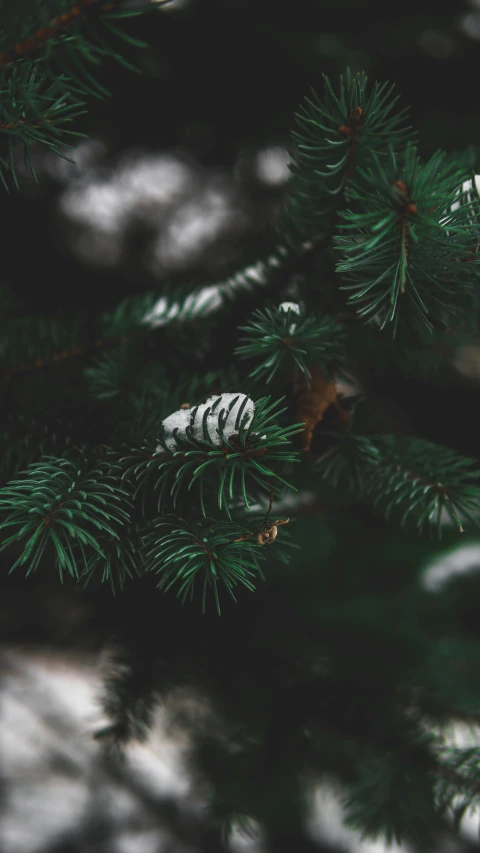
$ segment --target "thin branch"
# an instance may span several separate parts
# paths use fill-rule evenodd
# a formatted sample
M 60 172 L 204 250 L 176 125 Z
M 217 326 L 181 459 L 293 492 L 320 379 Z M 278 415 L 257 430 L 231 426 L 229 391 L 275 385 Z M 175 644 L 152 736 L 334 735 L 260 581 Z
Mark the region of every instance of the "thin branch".
M 21 119 L 15 122 L 11 122 L 4 124 L 0 124 L 0 130 L 8 131 L 9 130 L 15 130 L 21 127 L 31 128 L 36 127 L 40 127 L 45 124 L 52 124 L 52 120 L 41 117 L 40 118 L 34 119 L 30 121 L 26 121 Z
M 357 105 L 354 111 L 350 113 L 351 124 L 339 126 L 340 133 L 341 132 L 348 138 L 350 142 L 346 166 L 344 182 L 345 187 L 351 179 L 354 170 L 356 150 L 360 131 L 360 122 L 363 112 L 361 108 Z
M 85 9 L 93 5 L 97 4 L 100 0 L 79 0 L 69 12 L 60 15 L 50 21 L 49 26 L 39 28 L 33 35 L 18 42 L 10 49 L 0 54 L 0 69 L 7 67 L 15 62 L 17 59 L 22 58 L 43 46 L 48 42 L 80 20 Z M 101 5 L 101 11 L 109 11 L 114 7 L 115 3 L 108 0 Z
M 262 522 L 256 530 L 234 540 L 234 542 L 239 542 L 246 541 L 256 536 L 258 545 L 263 545 L 267 543 L 272 543 L 275 539 L 277 535 L 277 530 L 278 526 L 286 524 L 289 522 L 289 518 L 276 520 L 272 523 L 267 523 L 272 509 L 274 496 L 274 492 L 271 483 L 269 483 L 270 492 L 269 505 L 265 516 Z
M 34 363 L 27 363 L 16 366 L 5 372 L 0 378 L 0 384 L 4 384 L 15 376 L 23 373 L 32 372 L 72 358 L 79 357 L 123 343 L 130 342 L 140 337 L 149 333 L 153 329 L 147 328 L 140 331 L 135 334 L 128 335 L 124 334 L 117 338 L 99 339 L 91 344 L 80 346 L 76 345 L 47 357 L 39 359 Z

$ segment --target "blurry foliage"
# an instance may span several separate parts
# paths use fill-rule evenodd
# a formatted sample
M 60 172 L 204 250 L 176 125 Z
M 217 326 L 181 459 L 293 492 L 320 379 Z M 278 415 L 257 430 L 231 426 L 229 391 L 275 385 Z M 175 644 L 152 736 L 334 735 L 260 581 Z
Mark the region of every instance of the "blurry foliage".
M 129 560 L 119 560 L 115 536 L 108 544 L 108 568 L 128 594 L 113 599 L 107 584 L 88 587 L 83 595 L 89 609 L 77 632 L 59 628 L 59 604 L 51 621 L 41 621 L 51 578 L 33 578 L 23 597 L 22 621 L 11 619 L 18 582 L 2 573 L 4 635 L 16 641 L 45 638 L 100 646 L 114 634 L 132 653 L 107 702 L 119 741 L 149 722 L 148 692 L 181 683 L 202 685 L 225 724 L 204 730 L 200 721 L 190 721 L 196 738 L 196 764 L 212 781 L 211 813 L 227 824 L 235 809 L 255 812 L 273 831 L 275 804 L 281 802 L 285 837 L 305 816 L 297 782 L 305 771 L 333 770 L 358 793 L 389 810 L 388 834 L 394 839 L 400 828 L 423 851 L 425 821 L 433 804 L 424 775 L 414 773 L 426 754 L 422 741 L 412 753 L 405 752 L 406 724 L 392 710 L 398 698 L 398 670 L 407 674 L 407 696 L 418 695 L 424 711 L 440 721 L 449 715 L 454 694 L 458 718 L 478 712 L 476 697 L 464 684 L 465 670 L 476 679 L 480 634 L 474 601 L 479 601 L 479 574 L 447 587 L 434 601 L 419 588 L 424 562 L 440 554 L 440 546 L 392 531 L 366 507 L 354 519 L 347 499 L 334 519 L 320 501 L 331 491 L 329 482 L 320 487 L 315 505 L 300 518 L 294 535 L 303 555 L 280 567 L 266 560 L 267 585 L 250 597 L 240 589 L 241 607 L 227 601 L 221 622 L 172 605 L 173 599 L 155 594 L 156 577 L 129 583 L 138 568 L 133 545 Z M 136 57 L 145 74 L 137 79 L 107 61 L 97 77 L 114 95 L 76 122 L 79 131 L 107 140 L 106 165 L 113 166 L 121 153 L 139 145 L 150 150 L 185 148 L 201 166 L 234 172 L 241 150 L 286 137 L 295 108 L 312 85 L 320 90 L 323 71 L 336 80 L 347 65 L 373 79 L 394 81 L 419 133 L 422 157 L 436 150 L 480 149 L 480 120 L 471 87 L 477 70 L 479 46 L 460 23 L 471 8 L 467 3 L 406 2 L 397 7 L 360 0 L 301 0 L 284 8 L 272 0 L 202 0 L 131 21 L 131 35 L 149 41 L 149 49 Z M 102 312 L 157 284 L 136 261 L 146 245 L 143 230 L 132 228 L 125 239 L 128 249 L 114 273 L 84 268 L 64 247 L 64 222 L 55 211 L 60 187 L 43 173 L 38 190 L 20 175 L 21 195 L 2 197 L 2 275 L 21 303 L 0 302 L 1 315 L 27 335 L 21 312 L 55 319 Z M 443 442 L 464 455 L 478 455 L 478 389 L 458 381 L 432 357 L 433 379 L 425 360 L 421 377 L 412 365 L 419 352 L 404 342 L 407 364 L 386 343 L 380 360 L 374 336 L 364 329 L 352 335 L 352 350 L 363 384 L 387 423 L 382 431 L 404 429 L 433 442 Z M 137 362 L 121 348 L 99 357 L 87 373 L 81 360 L 73 381 L 60 371 L 55 391 L 65 388 L 64 406 L 73 405 L 72 423 L 60 443 L 73 445 L 94 424 L 101 432 L 118 423 L 117 390 L 126 388 L 132 402 L 131 432 L 151 433 L 166 407 L 165 396 L 180 401 L 184 388 L 155 385 L 175 379 L 175 360 L 149 372 L 158 343 L 175 355 L 184 342 L 162 329 L 141 352 L 149 407 L 145 424 L 138 425 L 144 401 L 135 392 Z M 37 400 L 44 400 L 36 376 L 25 387 L 32 408 L 27 420 L 8 419 L 1 435 L 10 448 L 2 463 L 15 471 L 32 463 L 30 436 L 38 436 L 37 447 L 54 456 L 64 412 L 51 406 L 41 413 Z M 189 388 L 199 397 L 211 392 L 234 347 L 232 328 L 248 321 L 258 296 L 233 305 L 212 345 L 202 348 L 198 370 L 211 375 L 204 388 L 195 375 Z M 271 243 L 270 227 L 281 201 L 281 189 L 246 190 L 258 218 L 247 236 L 252 250 Z M 327 251 L 320 261 L 303 265 L 304 287 L 314 289 L 330 261 Z M 345 468 L 371 462 L 371 442 L 363 441 L 345 455 Z M 351 802 L 350 819 L 376 833 L 380 826 L 378 809 L 359 819 Z M 87 385 L 97 403 L 86 412 L 72 404 Z M 206 270 L 199 264 L 188 273 L 202 281 Z M 298 486 L 311 486 L 312 470 L 306 470 Z M 234 261 L 240 247 L 226 240 L 226 246 Z M 84 566 L 86 577 L 97 568 L 94 558 Z M 139 531 L 134 527 L 125 533 L 131 545 Z M 447 756 L 454 770 L 464 756 Z M 39 499 L 25 494 L 34 514 Z M 409 807 L 409 821 L 401 811 L 400 799 Z M 448 350 L 438 335 L 431 344 Z M 71 564 L 68 552 L 63 562 L 67 574 Z M 438 795 L 449 800 L 446 785 Z M 53 425 L 45 435 L 44 420 Z

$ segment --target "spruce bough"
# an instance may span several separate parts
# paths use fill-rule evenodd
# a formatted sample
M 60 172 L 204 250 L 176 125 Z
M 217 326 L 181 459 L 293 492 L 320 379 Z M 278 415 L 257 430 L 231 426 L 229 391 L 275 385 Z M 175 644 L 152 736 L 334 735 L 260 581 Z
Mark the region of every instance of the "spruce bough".
M 291 140 L 291 175 L 284 207 L 265 256 L 236 270 L 228 280 L 205 283 L 217 297 L 207 304 L 191 288 L 132 295 L 107 316 L 78 316 L 72 323 L 31 315 L 2 292 L 0 545 L 13 572 L 40 573 L 54 566 L 61 581 L 89 586 L 109 584 L 120 601 L 124 590 L 151 578 L 155 591 L 148 604 L 195 633 L 195 649 L 189 647 L 187 630 L 163 648 L 133 640 L 123 664 L 107 683 L 106 707 L 113 723 L 101 735 L 120 743 L 145 734 L 151 718 L 152 697 L 180 684 L 201 686 L 222 721 L 223 736 L 192 722 L 195 759 L 210 784 L 209 812 L 224 830 L 252 818 L 273 832 L 302 825 L 311 779 L 334 778 L 346 788 L 346 819 L 369 836 L 426 845 L 479 801 L 480 751 L 446 746 L 441 726 L 457 719 L 478 724 L 480 638 L 465 637 L 451 618 L 448 636 L 441 636 L 446 601 L 441 595 L 435 608 L 409 572 L 393 594 L 376 585 L 380 542 L 385 556 L 394 562 L 393 543 L 407 551 L 416 538 L 427 550 L 441 535 L 453 543 L 464 530 L 474 533 L 480 521 L 479 461 L 396 426 L 390 431 L 362 379 L 372 359 L 417 357 L 441 370 L 446 333 L 466 342 L 478 324 L 479 199 L 469 157 L 438 152 L 425 162 L 418 155 L 415 135 L 391 85 L 348 72 L 338 83 L 328 80 L 300 106 Z M 7 21 L 0 37 L 0 179 L 16 182 L 13 145 L 23 144 L 28 165 L 32 143 L 64 155 L 67 128 L 90 97 L 105 97 L 88 64 L 111 55 L 129 64 L 104 36 L 133 41 L 114 21 L 138 13 L 105 3 L 45 3 Z M 321 509 L 317 552 L 306 553 L 301 533 L 302 497 L 306 492 Z M 372 571 L 363 580 L 357 576 L 344 531 L 363 543 Z M 368 539 L 361 527 L 366 517 L 376 534 Z M 228 666 L 218 643 L 228 649 Z

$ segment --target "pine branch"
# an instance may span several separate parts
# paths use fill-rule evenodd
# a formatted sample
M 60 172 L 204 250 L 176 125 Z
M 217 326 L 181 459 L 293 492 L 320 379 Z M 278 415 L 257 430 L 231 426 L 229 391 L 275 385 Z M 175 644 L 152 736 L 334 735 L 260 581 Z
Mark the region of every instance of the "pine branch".
M 93 340 L 86 340 L 86 322 L 78 317 L 70 326 L 55 319 L 34 316 L 30 317 L 23 316 L 10 323 L 4 337 L 1 362 L 5 369 L 0 380 L 5 383 L 17 375 L 51 367 L 68 360 L 93 355 L 100 351 L 139 342 L 153 333 L 157 327 L 151 319 L 151 313 L 158 302 L 159 295 L 150 292 L 124 299 L 113 312 L 107 312 L 98 319 L 100 336 Z M 181 321 L 187 324 L 192 317 L 203 316 L 201 309 L 196 311 L 195 299 L 190 299 L 190 305 L 182 311 Z M 164 324 L 180 322 L 175 312 L 169 312 L 169 306 L 176 304 L 175 295 L 165 301 L 169 315 Z M 97 361 L 98 369 L 104 372 L 108 365 L 115 370 L 115 356 L 103 363 Z M 91 378 L 96 375 L 94 366 L 86 374 Z M 122 348 L 116 353 L 126 351 Z
M 319 461 L 319 471 L 323 480 L 342 490 L 347 490 L 358 499 L 367 503 L 388 521 L 395 519 L 400 525 L 413 524 L 419 533 L 428 531 L 440 538 L 445 524 L 449 522 L 463 533 L 463 523 L 468 522 L 475 528 L 480 524 L 480 491 L 478 463 L 447 448 L 415 437 L 403 436 L 356 436 L 348 434 L 334 436 L 335 445 L 330 454 Z
M 100 401 L 119 400 L 131 409 L 132 405 L 144 412 L 150 398 L 157 402 L 156 412 L 171 399 L 171 390 L 168 383 L 164 364 L 146 363 L 138 348 L 126 345 L 136 340 L 125 336 L 123 343 L 114 345 L 110 351 L 105 351 L 92 360 L 92 364 L 85 370 L 90 395 Z M 158 423 L 158 414 L 154 415 Z
M 406 345 L 379 333 L 388 325 L 407 330 L 416 341 L 415 359 L 432 351 L 424 343 L 428 329 L 453 324 L 456 309 L 467 327 L 469 306 L 478 305 L 479 196 L 465 159 L 437 154 L 425 165 L 419 161 L 389 85 L 368 87 L 365 75 L 347 75 L 336 94 L 327 79 L 325 98 L 307 100 L 298 116 L 289 205 L 280 228 L 283 240 L 221 280 L 130 297 L 100 317 L 61 323 L 50 318 L 25 317 L 0 290 L 1 345 L 5 392 L 0 468 L 11 479 L 0 489 L 0 549 L 9 551 L 11 570 L 52 566 L 82 585 L 109 584 L 114 594 L 135 582 L 144 624 L 129 619 L 132 603 L 116 619 L 130 653 L 118 658 L 107 687 L 106 709 L 113 723 L 97 735 L 118 745 L 145 738 L 158 694 L 180 684 L 205 686 L 212 713 L 195 731 L 194 757 L 211 783 L 210 809 L 220 825 L 255 817 L 274 838 L 285 828 L 287 840 L 307 814 L 307 783 L 328 774 L 348 787 L 348 821 L 367 835 L 416 844 L 424 850 L 453 809 L 457 823 L 480 796 L 479 750 L 443 750 L 443 740 L 427 730 L 433 721 L 478 720 L 478 638 L 463 623 L 453 641 L 445 637 L 445 596 L 432 597 L 412 581 L 416 554 L 403 579 L 377 584 L 388 549 L 365 556 L 361 581 L 348 565 L 357 504 L 420 534 L 439 535 L 450 524 L 479 526 L 480 472 L 478 462 L 414 436 L 388 433 L 374 398 L 362 425 L 357 389 L 344 406 L 336 375 L 386 361 L 414 373 L 404 352 Z M 6 175 L 14 159 L 14 145 L 42 142 L 62 154 L 64 137 L 61 135 L 77 114 L 77 96 L 107 94 L 89 71 L 115 51 L 102 39 L 102 27 L 116 35 L 115 20 L 124 14 L 100 3 L 32 6 L 12 43 L 0 33 L 0 129 L 8 146 L 0 165 Z M 300 509 L 285 489 L 316 489 L 347 507 L 348 525 L 317 519 L 305 558 L 293 560 L 290 516 Z M 156 588 L 195 602 L 207 618 L 180 610 L 173 599 L 141 595 Z M 217 370 L 216 365 L 229 362 L 237 326 L 247 335 L 236 351 L 240 362 Z M 254 394 L 255 380 L 273 382 L 280 401 Z M 296 477 L 293 463 L 300 461 L 290 441 L 302 432 L 304 472 Z M 222 598 L 247 601 L 245 622 Z M 196 648 L 180 620 L 194 619 Z M 251 596 L 259 581 L 272 581 L 263 595 Z M 457 614 L 449 610 L 448 633 L 455 634 Z M 257 359 L 249 376 L 242 359 Z M 332 232 L 338 229 L 335 271 Z
M 98 380 L 102 386 L 118 377 L 121 363 L 128 351 L 123 345 L 137 343 L 163 329 L 169 334 L 168 349 L 171 356 L 171 340 L 181 351 L 192 348 L 192 330 L 199 330 L 196 339 L 198 346 L 209 347 L 209 340 L 207 322 L 224 315 L 231 315 L 235 301 L 260 287 L 267 287 L 287 263 L 292 263 L 292 257 L 282 246 L 264 258 L 239 269 L 226 279 L 209 286 L 193 289 L 192 285 L 177 287 L 168 294 L 149 292 L 127 297 L 112 311 L 105 312 L 98 318 L 96 335 L 85 341 L 84 321 L 77 319 L 71 327 L 49 318 L 24 316 L 10 323 L 3 335 L 0 364 L 3 370 L 0 374 L 0 383 L 6 383 L 18 375 L 52 367 L 67 360 L 90 356 L 105 350 L 114 352 L 100 357 L 87 370 L 86 377 L 94 383 Z
M 119 530 L 129 518 L 130 506 L 127 493 L 110 474 L 108 466 L 101 463 L 89 467 L 86 460 L 75 463 L 70 460 L 46 456 L 42 461 L 34 463 L 17 479 L 0 488 L 0 509 L 3 519 L 0 524 L 0 530 L 13 531 L 0 545 L 1 551 L 16 543 L 23 545 L 21 554 L 12 565 L 10 572 L 22 565 L 27 566 L 27 575 L 37 569 L 44 555 L 52 555 L 62 581 L 64 571 L 77 580 L 83 569 L 87 572 L 95 555 L 105 556 L 101 542 L 109 537 L 119 540 Z
M 1 434 L 0 480 L 4 482 L 43 456 L 58 456 L 61 451 L 66 455 L 70 452 L 75 452 L 67 425 L 56 418 L 19 414 L 8 416 Z
M 86 586 L 94 581 L 109 584 L 113 595 L 116 594 L 117 589 L 122 591 L 127 581 L 141 576 L 145 570 L 145 556 L 143 550 L 143 538 L 144 526 L 135 520 L 131 520 L 123 525 L 116 538 L 111 538 L 102 542 L 102 551 L 96 551 L 92 553 L 88 562 L 84 567 L 80 578 Z
M 249 325 L 238 327 L 248 334 L 240 340 L 248 342 L 236 348 L 236 353 L 244 358 L 263 358 L 263 361 L 249 374 L 254 379 L 264 377 L 268 384 L 281 369 L 287 370 L 296 366 L 306 378 L 308 385 L 310 380 L 309 365 L 314 364 L 320 367 L 327 378 L 335 373 L 345 361 L 344 347 L 345 329 L 328 317 L 318 319 L 314 316 L 305 316 L 296 303 L 283 303 L 276 309 L 258 309 L 253 313 Z
M 26 63 L 32 53 L 38 54 L 36 58 L 45 59 L 60 46 L 67 45 L 68 49 L 78 50 L 83 53 L 87 61 L 94 62 L 97 56 L 117 56 L 103 41 L 89 43 L 87 36 L 80 33 L 73 34 L 73 28 L 78 29 L 90 21 L 89 12 L 96 24 L 100 22 L 112 30 L 117 36 L 138 47 L 146 47 L 145 43 L 131 37 L 117 29 L 112 22 L 138 16 L 150 10 L 149 5 L 121 8 L 119 0 L 79 0 L 74 4 L 69 0 L 44 0 L 43 4 L 31 3 L 30 14 L 25 14 L 25 9 L 21 9 L 20 17 L 5 7 L 0 32 L 0 70 L 6 69 L 13 64 Z M 9 39 L 15 43 L 9 45 Z
M 76 318 L 70 323 L 62 322 L 54 318 L 33 315 L 31 316 L 21 316 L 9 321 L 2 340 L 0 364 L 2 368 L 1 381 L 2 385 L 20 374 L 35 372 L 57 364 L 66 360 L 84 355 L 106 344 L 103 340 L 92 343 L 84 343 L 86 330 L 84 318 Z
M 437 152 L 424 166 L 420 162 L 415 149 L 408 144 L 404 154 L 398 155 L 391 148 L 388 160 L 382 163 L 372 151 L 373 166 L 358 170 L 358 177 L 349 189 L 348 198 L 353 204 L 352 209 L 338 212 L 343 221 L 336 241 L 341 257 L 336 268 L 351 284 L 341 285 L 359 316 L 383 328 L 391 322 L 395 331 L 401 313 L 408 312 L 409 323 L 431 328 L 436 322 L 447 326 L 458 305 L 459 293 L 479 274 L 478 257 L 470 252 L 476 248 L 478 240 L 475 218 L 478 212 L 478 204 L 474 201 L 455 205 L 464 175 L 455 162 L 447 162 L 445 153 Z M 461 263 L 469 257 L 472 263 Z
M 379 509 L 387 520 L 392 516 L 397 517 L 403 526 L 411 518 L 420 533 L 427 529 L 441 538 L 443 525 L 447 519 L 462 533 L 465 520 L 475 528 L 479 526 L 480 492 L 478 463 L 446 448 L 418 439 L 386 437 L 377 443 L 382 453 L 383 463 L 367 484 L 366 493 L 373 501 L 374 508 Z
M 103 706 L 106 714 L 111 723 L 95 733 L 95 737 L 100 740 L 109 748 L 117 751 L 133 740 L 144 742 L 150 730 L 157 699 L 154 687 L 153 669 L 147 658 L 146 650 L 141 645 L 139 649 L 118 650 L 112 655 L 104 682 Z
M 423 849 L 431 839 L 433 826 L 438 826 L 440 821 L 435 805 L 431 774 L 427 771 L 430 760 L 428 753 L 418 750 L 417 754 L 412 749 L 413 755 L 403 756 L 389 753 L 366 756 L 363 762 L 358 762 L 358 781 L 352 787 L 345 801 L 347 825 L 362 832 L 364 838 L 375 839 L 381 836 L 387 844 L 414 843 Z
M 50 20 L 48 26 L 40 27 L 30 35 L 18 40 L 10 49 L 4 50 L 0 53 L 0 69 L 7 67 L 22 58 L 44 46 L 55 38 L 63 34 L 71 27 L 78 24 L 86 9 L 96 4 L 100 7 L 100 0 L 80 0 L 67 11 L 62 11 Z M 116 5 L 112 2 L 102 2 L 102 11 L 108 11 Z M 27 25 L 24 18 L 22 22 L 24 29 Z M 62 4 L 67 8 L 70 4 Z M 44 3 L 44 8 L 49 4 Z M 50 5 L 53 12 L 53 4 Z M 54 5 L 58 8 L 58 4 Z
M 242 539 L 243 530 L 233 523 L 224 521 L 220 522 L 207 519 L 200 525 L 193 525 L 181 520 L 155 522 L 145 539 L 146 555 L 146 570 L 161 575 L 157 588 L 167 591 L 178 584 L 177 597 L 181 597 L 183 605 L 188 595 L 192 601 L 197 579 L 202 588 L 202 613 L 205 613 L 207 589 L 212 591 L 218 616 L 221 612 L 219 586 L 224 587 L 235 602 L 234 588 L 240 585 L 254 592 L 255 586 L 253 580 L 259 572 L 259 562 L 264 555 L 260 545 L 248 539 Z
M 143 501 L 152 488 L 157 494 L 157 505 L 159 510 L 170 501 L 175 509 L 181 500 L 192 499 L 190 492 L 194 488 L 203 514 L 207 516 L 212 503 L 230 516 L 230 503 L 240 499 L 249 509 L 253 487 L 268 493 L 275 483 L 288 485 L 280 474 L 268 467 L 272 463 L 295 462 L 295 454 L 285 448 L 291 436 L 302 428 L 299 424 L 280 428 L 276 421 L 286 409 L 278 410 L 278 403 L 270 404 L 270 397 L 262 398 L 254 403 L 246 395 L 229 393 L 210 398 L 205 402 L 192 408 L 181 409 L 165 419 L 159 427 L 156 440 L 149 447 L 144 445 L 126 455 L 116 454 L 118 469 L 122 476 L 135 484 L 135 496 L 142 495 Z
M 83 136 L 78 132 L 68 129 L 66 125 L 85 113 L 83 101 L 71 101 L 66 93 L 59 91 L 58 82 L 66 82 L 60 78 L 50 85 L 41 74 L 37 66 L 33 66 L 25 73 L 15 67 L 6 83 L 0 84 L 0 130 L 6 143 L 6 154 L 0 157 L 0 179 L 8 192 L 6 176 L 10 171 L 18 189 L 18 181 L 15 164 L 15 146 L 20 142 L 24 147 L 24 162 L 36 179 L 30 153 L 31 145 L 39 143 L 47 147 L 58 156 L 68 159 L 64 149 L 69 147 L 68 138 L 72 136 Z
M 376 445 L 374 437 L 356 435 L 351 432 L 344 434 L 332 433 L 333 446 L 329 452 L 319 460 L 317 464 L 322 480 L 337 490 L 354 490 L 359 496 L 364 493 L 366 486 L 366 479 L 370 474 L 370 472 L 381 464 L 382 457 L 379 449 Z
M 476 747 L 444 747 L 438 751 L 437 774 L 437 782 L 435 790 L 437 807 L 440 814 L 451 813 L 453 817 L 453 828 L 458 832 L 462 818 L 467 812 L 477 810 L 480 804 L 480 749 Z
M 8 191 L 6 176 L 10 172 L 18 188 L 13 145 L 17 142 L 23 144 L 25 163 L 35 175 L 30 155 L 30 145 L 36 142 L 46 147 L 54 153 L 67 159 L 69 137 L 83 135 L 64 126 L 86 112 L 82 108 L 87 97 L 104 98 L 110 94 L 88 69 L 96 67 L 106 58 L 115 59 L 131 70 L 138 70 L 120 54 L 110 42 L 112 36 L 138 48 L 146 45 L 117 28 L 115 21 L 145 13 L 150 7 L 120 9 L 117 2 L 99 2 L 95 0 L 79 0 L 75 5 L 69 0 L 47 1 L 31 4 L 30 8 L 2 8 L 2 26 L 0 30 L 0 134 L 5 139 L 6 155 L 0 155 L 0 179 Z M 108 34 L 107 41 L 102 34 L 102 28 Z
M 365 165 L 373 154 L 381 156 L 387 152 L 389 144 L 402 146 L 411 136 L 411 129 L 405 125 L 408 110 L 396 111 L 398 97 L 393 97 L 393 85 L 375 83 L 369 91 L 367 77 L 364 73 L 353 76 L 348 70 L 345 78 L 341 76 L 338 96 L 335 92 L 329 79 L 324 74 L 325 92 L 323 100 L 315 93 L 303 103 L 296 117 L 296 130 L 291 134 L 293 149 L 291 168 L 292 176 L 289 193 L 289 206 L 283 228 L 288 232 L 296 227 L 305 238 L 316 234 L 325 224 L 325 215 L 336 209 L 339 199 L 349 184 L 356 169 Z

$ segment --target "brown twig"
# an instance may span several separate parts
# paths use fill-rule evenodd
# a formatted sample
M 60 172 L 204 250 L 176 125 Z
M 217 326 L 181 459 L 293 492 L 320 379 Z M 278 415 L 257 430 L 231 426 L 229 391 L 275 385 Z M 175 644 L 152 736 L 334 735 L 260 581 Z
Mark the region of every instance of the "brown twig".
M 0 377 L 0 384 L 6 383 L 13 377 L 20 374 L 28 372 L 32 372 L 69 359 L 82 356 L 111 346 L 112 347 L 120 343 L 126 343 L 133 340 L 149 331 L 143 329 L 135 335 L 123 335 L 118 338 L 106 339 L 99 339 L 91 344 L 83 346 L 74 346 L 44 358 L 38 359 L 37 362 L 18 365 L 7 371 Z
M 0 124 L 0 130 L 14 130 L 19 127 L 39 127 L 45 124 L 50 124 L 52 120 L 43 117 L 28 121 L 20 119 L 14 122 L 10 122 L 5 124 Z
M 398 228 L 400 247 L 402 244 L 402 238 L 403 230 L 405 233 L 405 257 L 408 258 L 410 245 L 410 228 L 408 222 L 409 217 L 417 212 L 417 205 L 411 201 L 408 189 L 404 181 L 398 180 L 394 182 L 394 187 L 399 191 L 401 198 L 398 220 Z
M 270 494 L 269 505 L 263 521 L 257 529 L 234 540 L 236 542 L 246 541 L 255 536 L 257 537 L 257 544 L 262 545 L 273 542 L 276 539 L 278 526 L 289 523 L 289 518 L 277 520 L 270 524 L 268 524 L 268 519 L 272 510 L 274 495 L 272 484 L 269 482 Z
M 266 514 L 263 521 L 259 527 L 254 531 L 247 534 L 235 540 L 235 542 L 246 541 L 252 537 L 256 535 L 258 536 L 261 530 L 266 526 L 273 504 L 274 495 L 273 488 L 270 482 L 268 483 L 270 491 L 269 503 Z
M 339 131 L 345 135 L 350 141 L 350 145 L 346 164 L 345 179 L 345 186 L 352 176 L 357 145 L 359 136 L 360 122 L 363 112 L 361 108 L 357 105 L 350 115 L 351 123 L 339 127 Z
M 428 486 L 434 489 L 439 494 L 448 494 L 448 487 L 440 484 L 436 481 L 433 481 L 426 478 L 422 478 L 418 473 L 402 469 L 401 465 L 397 465 L 395 469 L 399 472 L 403 471 L 406 477 L 414 482 L 417 481 L 423 486 Z
M 84 10 L 89 7 L 99 2 L 99 0 L 80 0 L 72 7 L 69 12 L 64 13 L 51 20 L 48 26 L 40 28 L 31 36 L 24 39 L 16 43 L 10 49 L 0 53 L 0 69 L 4 68 L 13 63 L 19 58 L 24 57 L 44 45 L 53 38 L 60 32 L 66 30 L 80 19 Z M 110 2 L 104 2 L 101 7 L 101 11 L 107 11 L 114 7 L 115 3 Z

